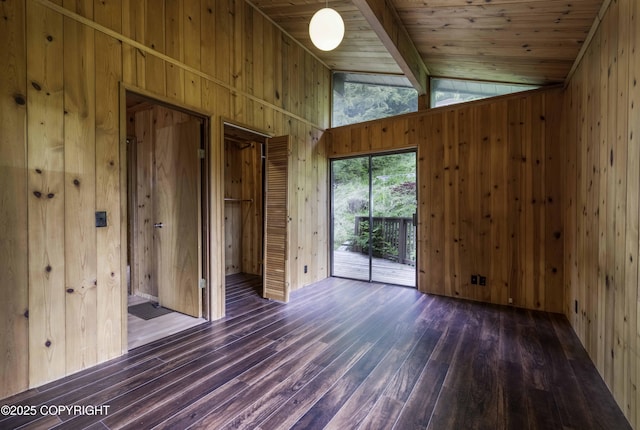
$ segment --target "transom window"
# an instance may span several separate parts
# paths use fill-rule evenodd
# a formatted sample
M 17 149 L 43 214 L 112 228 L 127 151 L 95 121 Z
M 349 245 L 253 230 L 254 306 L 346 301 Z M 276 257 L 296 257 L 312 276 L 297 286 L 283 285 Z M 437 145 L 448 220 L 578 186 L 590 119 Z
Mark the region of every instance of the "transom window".
M 407 78 L 403 76 L 393 75 L 365 74 L 334 72 L 333 77 L 332 122 L 333 127 L 362 122 L 417 111 L 418 103 L 417 91 L 413 88 Z
M 480 81 L 474 81 L 457 79 L 437 78 L 431 78 L 431 101 L 430 105 L 432 108 L 444 106 L 476 100 L 503 95 L 534 89 L 539 87 L 532 85 L 516 84 Z

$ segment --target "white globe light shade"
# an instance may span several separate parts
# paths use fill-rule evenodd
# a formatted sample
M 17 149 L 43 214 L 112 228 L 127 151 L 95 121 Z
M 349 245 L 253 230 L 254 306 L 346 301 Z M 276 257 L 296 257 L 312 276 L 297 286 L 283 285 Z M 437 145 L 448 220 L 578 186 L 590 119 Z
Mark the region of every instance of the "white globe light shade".
M 319 49 L 325 51 L 329 51 L 335 49 L 341 42 L 344 36 L 344 23 L 338 12 L 330 8 L 323 8 L 316 12 L 311 19 L 309 26 L 309 31 L 310 37 L 314 45 Z

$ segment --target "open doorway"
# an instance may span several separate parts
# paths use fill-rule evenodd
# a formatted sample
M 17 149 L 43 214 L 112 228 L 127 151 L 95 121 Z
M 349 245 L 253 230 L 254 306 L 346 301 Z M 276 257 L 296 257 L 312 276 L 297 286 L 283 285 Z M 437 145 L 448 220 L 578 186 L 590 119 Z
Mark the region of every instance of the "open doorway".
M 332 239 L 332 276 L 416 287 L 416 212 L 417 208 L 416 179 L 416 152 L 368 155 L 331 161 L 332 192 L 331 197 Z
M 268 136 L 241 126 L 225 122 L 223 127 L 224 139 L 224 222 L 225 244 L 225 300 L 228 305 L 241 296 L 248 294 L 262 295 L 263 256 L 264 248 L 264 147 Z
M 290 181 L 289 174 L 291 159 L 291 143 L 289 135 L 272 137 L 226 121 L 223 126 L 225 159 L 224 184 L 225 222 L 225 285 L 233 285 L 238 279 L 244 283 L 247 278 L 256 284 L 255 292 L 264 298 L 285 302 L 289 300 L 290 284 L 289 280 L 287 247 L 289 227 L 288 202 Z M 229 298 L 225 287 L 225 304 Z
M 127 287 L 128 291 L 128 348 L 134 348 L 201 323 L 209 318 L 207 277 L 207 233 L 208 217 L 207 132 L 209 119 L 205 116 L 129 92 L 126 98 L 127 135 L 128 251 Z

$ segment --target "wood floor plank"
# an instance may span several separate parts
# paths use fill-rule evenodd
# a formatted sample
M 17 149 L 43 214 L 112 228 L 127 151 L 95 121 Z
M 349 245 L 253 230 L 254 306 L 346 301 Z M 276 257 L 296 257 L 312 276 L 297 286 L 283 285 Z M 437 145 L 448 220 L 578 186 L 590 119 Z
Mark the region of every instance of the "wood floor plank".
M 551 382 L 546 367 L 544 348 L 537 335 L 536 321 L 530 311 L 528 317 L 523 323 L 518 325 L 518 335 L 516 344 L 520 354 L 520 358 L 523 365 L 525 380 L 529 386 L 532 386 L 539 390 L 551 390 Z
M 497 428 L 515 429 L 524 429 L 529 427 L 530 417 L 528 408 L 521 406 L 526 404 L 525 386 L 522 367 L 517 363 L 510 360 L 501 360 L 499 364 L 499 379 L 506 382 L 502 384 L 501 398 L 498 406 L 501 412 L 501 418 L 498 424 Z
M 327 346 L 318 342 L 318 337 L 326 333 L 324 326 L 334 321 L 324 318 L 332 306 L 331 300 L 326 300 L 327 310 L 322 306 L 311 308 L 299 318 L 279 329 L 265 336 L 278 341 L 278 352 L 261 363 L 261 366 L 250 369 L 238 379 L 252 385 L 238 401 L 225 407 L 224 412 L 217 414 L 216 420 L 223 423 L 226 419 L 231 420 L 238 409 L 239 403 L 246 408 L 246 398 L 259 398 L 262 389 L 269 389 L 268 385 L 282 378 L 282 374 L 288 374 L 291 366 L 301 366 L 307 361 L 314 358 L 313 350 L 321 344 L 323 353 Z M 184 410 L 167 422 L 166 425 L 184 428 L 203 418 L 202 413 L 209 414 L 213 411 L 211 405 L 214 399 L 202 399 L 202 401 L 190 408 Z M 304 320 L 309 321 L 313 317 L 323 322 L 315 326 L 310 326 L 306 331 L 299 327 L 299 321 Z M 295 359 L 304 351 L 304 358 L 300 360 Z M 296 336 L 292 337 L 291 332 L 295 332 Z M 335 320 L 339 315 L 334 315 Z M 286 343 L 286 348 L 282 349 Z M 266 381 L 261 380 L 266 377 Z
M 537 429 L 556 428 L 560 422 L 560 415 L 554 400 L 550 392 L 533 387 L 526 390 L 528 400 L 527 405 L 529 412 L 529 426 Z
M 402 365 L 389 381 L 385 390 L 385 395 L 398 401 L 404 404 L 410 396 L 416 383 L 425 367 L 431 354 L 435 347 L 434 340 L 442 337 L 439 332 L 434 332 L 424 331 L 421 336 L 416 345 Z
M 403 409 L 394 426 L 395 429 L 426 429 L 430 421 L 444 383 L 443 382 L 450 367 L 446 364 L 433 361 L 427 364 L 415 386 L 415 390 Z
M 337 429 L 358 428 L 361 423 L 365 421 L 367 417 L 387 388 L 389 381 L 399 370 L 406 361 L 409 354 L 413 348 L 407 348 L 407 345 L 415 346 L 420 341 L 425 345 L 431 345 L 432 351 L 443 333 L 437 331 L 429 330 L 421 332 L 422 336 L 418 338 L 417 333 L 413 334 L 410 330 L 406 330 L 404 336 L 396 331 L 392 335 L 395 341 L 390 353 L 385 356 L 376 367 L 357 389 L 349 399 L 333 417 L 327 427 Z M 423 354 L 423 360 L 428 360 L 429 354 Z M 424 403 L 421 408 L 425 407 Z
M 258 399 L 271 394 L 271 390 L 285 379 L 300 366 L 307 366 L 309 362 L 323 353 L 326 349 L 326 345 L 317 343 L 307 348 L 302 356 L 294 356 L 275 370 L 258 375 L 250 380 L 242 377 L 237 378 L 237 382 L 245 384 L 245 388 L 240 395 L 230 398 L 219 399 L 215 396 L 206 396 L 163 423 L 161 428 L 187 428 L 197 422 L 200 427 L 209 425 L 209 421 L 215 421 L 217 428 L 224 428 L 220 423 L 227 423 L 228 426 L 235 427 L 239 426 L 248 407 L 248 399 Z
M 587 408 L 591 413 L 592 420 L 588 424 L 594 428 L 632 429 L 625 417 L 621 414 L 620 410 L 615 401 L 606 387 L 605 383 L 599 374 L 591 361 L 589 361 L 585 352 L 581 359 L 569 360 L 576 376 L 576 379 L 580 381 L 579 386 L 583 393 Z
M 346 372 L 340 378 L 291 428 L 302 430 L 312 428 L 324 428 L 336 413 L 340 410 L 345 401 L 350 398 L 355 391 L 370 374 L 375 367 L 389 354 L 388 348 L 392 345 L 388 343 L 380 347 L 372 347 Z
M 315 427 L 329 418 L 325 416 L 325 409 L 334 410 L 338 401 L 334 401 L 336 392 L 329 393 L 314 411 L 308 412 L 340 379 L 345 378 L 345 382 L 340 388 L 343 396 L 348 396 L 351 389 L 357 386 L 358 380 L 371 371 L 369 367 L 373 362 L 372 357 L 380 357 L 382 351 L 373 347 L 378 339 L 383 337 L 384 332 L 382 328 L 384 321 L 392 315 L 397 314 L 397 302 L 392 302 L 394 306 L 389 306 L 389 299 L 380 299 L 383 295 L 375 296 L 378 307 L 371 308 L 371 316 L 361 324 L 365 330 L 357 330 L 361 334 L 353 340 L 355 345 L 361 344 L 366 348 L 363 352 L 361 357 L 350 363 L 348 367 L 337 367 L 332 363 L 317 377 L 284 404 L 266 421 L 258 425 L 262 428 L 297 427 L 302 428 L 308 426 Z M 350 372 L 352 366 L 356 366 L 354 370 Z M 398 290 L 399 296 L 403 290 Z M 408 301 L 405 306 L 411 306 Z M 326 340 L 332 336 L 325 336 Z
M 407 362 L 411 363 L 410 358 L 414 357 L 424 364 L 429 356 L 429 350 L 433 350 L 441 337 L 441 332 L 430 329 L 426 321 L 416 323 L 416 317 L 430 304 L 427 296 L 423 296 L 410 308 L 398 317 L 389 334 L 395 340 L 390 353 L 384 358 L 339 410 L 328 424 L 327 428 L 356 428 L 367 419 L 367 415 L 373 410 L 390 386 L 390 381 L 397 377 L 396 381 L 404 381 L 403 377 L 420 372 L 413 371 L 406 372 Z M 419 343 L 421 347 L 415 352 Z
M 394 354 L 390 354 L 396 344 L 407 340 L 399 336 L 392 323 L 382 330 L 383 334 L 372 347 L 353 368 L 349 369 L 341 379 L 326 393 L 316 403 L 296 424 L 293 428 L 322 428 L 335 416 L 338 411 L 344 408 L 354 424 L 356 420 L 354 414 L 364 403 L 358 403 L 354 405 L 345 405 L 347 402 L 362 385 L 366 380 L 373 382 L 360 392 L 362 393 L 366 391 L 368 395 L 374 395 L 377 378 L 392 375 L 399 364 L 404 357 L 402 346 Z M 377 374 L 373 371 L 376 369 L 380 370 Z M 434 345 L 438 340 L 433 340 Z
M 289 397 L 287 401 L 278 405 L 278 409 L 266 420 L 256 426 L 256 428 L 289 428 L 297 423 L 298 421 L 315 402 L 319 393 L 324 393 L 334 385 L 345 373 L 345 369 L 349 369 L 363 357 L 372 345 L 365 343 L 354 343 L 345 349 L 338 357 L 325 367 L 314 363 L 322 371 L 318 373 L 302 387 L 297 389 L 294 395 Z M 205 426 L 199 428 L 207 428 L 206 425 L 213 425 L 215 429 L 215 416 L 212 420 L 205 422 Z
M 469 396 L 469 383 L 473 378 L 472 367 L 470 363 L 478 349 L 479 329 L 472 324 L 466 326 L 449 365 L 449 371 L 446 375 L 437 405 L 433 413 L 428 426 L 429 429 L 457 428 L 464 428 L 463 424 L 466 419 L 466 412 Z
M 587 406 L 583 392 L 579 389 L 580 385 L 571 364 L 563 353 L 563 346 L 554 331 L 553 323 L 548 314 L 540 314 L 540 318 L 536 319 L 536 327 L 537 335 L 544 348 L 545 360 L 550 379 L 551 391 L 560 415 L 563 426 L 574 429 L 587 428 L 592 420 L 591 411 Z
M 310 363 L 300 371 L 293 373 L 266 396 L 261 398 L 251 406 L 242 414 L 238 416 L 224 428 L 256 428 L 260 422 L 281 406 L 283 402 L 290 399 L 300 388 L 304 387 L 329 365 L 335 365 L 335 361 L 346 358 L 341 353 L 357 340 L 359 329 L 355 322 L 362 319 L 363 315 L 354 314 L 354 318 L 342 322 L 344 336 L 334 337 L 334 341 L 330 343 L 322 355 Z M 367 325 L 367 321 L 361 322 L 363 327 Z
M 43 430 L 47 429 L 52 428 L 61 423 L 60 417 L 50 415 L 37 420 L 30 423 L 24 426 L 20 427 L 20 429 L 25 430 Z M 5 427 L 8 429 L 17 428 L 15 427 Z
M 335 278 L 330 278 L 293 292 L 289 304 L 261 299 L 261 278 L 254 275 L 236 274 L 227 278 L 227 318 L 182 331 L 130 351 L 127 355 L 1 401 L 7 405 L 108 405 L 109 413 L 104 416 L 58 414 L 0 418 L 0 428 L 43 429 L 237 429 L 268 430 L 284 428 L 317 429 L 486 429 L 631 429 L 564 316 L 421 294 L 414 289 Z
M 360 426 L 359 430 L 388 430 L 393 428 L 397 419 L 401 412 L 404 406 L 404 403 L 392 398 L 383 395 L 376 403 Z
M 499 332 L 499 315 L 484 307 L 480 312 L 482 316 L 482 322 L 479 333 L 478 346 L 473 356 L 466 357 L 471 364 L 471 377 L 467 382 L 467 391 L 469 396 L 465 410 L 465 420 L 462 428 L 472 428 L 475 424 L 479 428 L 497 428 L 498 414 L 497 410 L 499 403 L 497 365 L 499 358 L 498 354 L 499 348 L 498 336 Z

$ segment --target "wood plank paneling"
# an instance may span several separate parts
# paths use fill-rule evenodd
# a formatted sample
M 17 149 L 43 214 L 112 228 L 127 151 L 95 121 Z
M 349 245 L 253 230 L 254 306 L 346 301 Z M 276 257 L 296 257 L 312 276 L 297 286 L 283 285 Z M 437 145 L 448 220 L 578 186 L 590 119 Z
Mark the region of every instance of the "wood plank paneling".
M 211 252 L 209 277 L 210 315 L 213 319 L 223 316 L 225 312 L 224 291 L 224 273 L 225 269 L 224 262 L 224 223 L 219 221 L 224 219 L 224 151 L 222 121 L 213 121 L 209 123 L 210 130 L 209 165 L 210 206 L 209 235 L 208 241 Z M 202 108 L 208 112 L 220 111 L 223 116 L 228 112 L 228 94 L 223 90 L 207 80 L 202 80 Z
M 600 25 L 568 85 L 564 99 L 562 120 L 567 143 L 565 195 L 575 195 L 575 204 L 566 207 L 563 221 L 565 225 L 565 260 L 571 263 L 565 266 L 565 284 L 570 305 L 565 308 L 573 327 L 619 405 L 635 429 L 639 426 L 637 385 L 640 360 L 637 347 L 640 330 L 638 323 L 639 299 L 638 258 L 638 204 L 640 189 L 638 161 L 637 126 L 640 122 L 638 103 L 638 66 L 640 62 L 640 32 L 638 28 L 639 2 L 630 0 L 613 0 L 604 14 Z
M 165 32 L 165 1 L 158 2 L 151 0 L 143 0 L 144 6 L 144 44 L 152 49 L 161 53 L 165 53 L 166 49 Z M 160 95 L 166 95 L 167 85 L 167 68 L 162 59 L 152 55 L 144 55 L 145 78 L 145 88 Z
M 320 9 L 321 1 L 297 0 L 256 0 L 254 3 L 286 30 L 320 57 L 335 70 L 358 70 L 396 74 L 420 68 L 416 64 L 424 62 L 433 76 L 454 76 L 465 79 L 546 84 L 563 82 L 582 46 L 588 42 L 589 30 L 598 14 L 602 0 L 586 0 L 570 3 L 544 0 L 526 1 L 478 0 L 434 1 L 399 0 L 387 1 L 359 1 L 333 0 L 327 3 L 344 17 L 346 30 L 345 38 L 337 49 L 322 53 L 312 45 L 308 35 L 308 23 L 313 13 Z M 389 52 L 407 51 L 404 35 L 407 31 L 420 56 L 409 62 L 413 67 L 400 67 Z M 385 49 L 391 45 L 384 36 L 377 37 L 372 27 L 377 30 L 381 27 L 387 27 L 390 38 L 398 43 L 397 48 Z M 402 21 L 402 28 L 388 28 L 396 21 Z M 376 21 L 371 15 L 376 15 L 382 22 L 370 24 L 366 21 Z M 384 7 L 388 14 L 378 11 Z M 381 7 L 366 7 L 373 4 Z
M 0 143 L 0 242 L 4 244 L 0 248 L 0 303 L 0 350 L 3 364 L 0 368 L 0 398 L 29 388 L 27 351 L 29 347 L 28 318 L 28 260 L 27 256 L 28 236 L 27 210 L 28 206 L 27 166 L 26 99 L 27 94 L 26 63 L 25 3 L 19 0 L 2 2 L 0 9 L 5 18 L 0 25 L 0 37 L 7 43 L 0 52 Z
M 98 362 L 102 362 L 120 355 L 126 348 L 127 343 L 122 334 L 125 308 L 126 274 L 126 222 L 123 209 L 126 205 L 126 197 L 121 195 L 121 174 L 128 168 L 120 156 L 120 83 L 122 79 L 122 46 L 117 40 L 102 34 L 96 34 L 95 47 L 97 53 L 96 57 L 96 120 L 95 124 L 96 142 L 96 209 L 107 212 L 108 221 L 106 227 L 96 229 L 96 248 L 99 252 L 97 271 L 98 308 L 97 317 L 97 352 Z M 117 31 L 121 31 L 121 5 L 119 0 L 109 2 L 100 2 L 94 10 L 96 22 Z
M 234 47 L 232 37 L 236 22 L 244 16 L 253 12 L 253 8 L 243 2 L 245 8 L 244 14 L 239 17 L 234 17 L 233 13 L 235 1 L 227 0 L 214 0 L 213 18 L 208 8 L 209 20 L 203 19 L 202 26 L 209 26 L 213 23 L 215 30 L 215 45 L 209 48 L 215 50 L 216 55 L 214 75 L 217 79 L 227 83 L 231 82 L 233 62 L 235 56 L 244 54 L 237 51 Z M 249 70 L 251 64 L 252 54 L 243 58 L 247 58 L 249 64 L 245 64 L 242 72 L 245 73 Z M 250 32 L 249 28 L 244 31 Z M 203 14 L 203 17 L 208 16 Z
M 66 373 L 72 373 L 97 362 L 97 319 L 97 302 L 96 279 L 97 252 L 95 246 L 95 189 L 96 185 L 95 170 L 95 79 L 95 40 L 94 31 L 69 18 L 64 18 L 64 109 L 65 223 L 65 243 L 72 246 L 65 246 L 66 336 Z M 93 0 L 65 2 L 65 6 L 88 18 L 93 18 Z
M 447 149 L 444 153 L 443 166 L 444 164 L 444 212 L 451 215 L 445 220 L 444 231 L 444 241 L 451 245 L 444 248 L 444 284 L 445 294 L 449 296 L 454 296 L 454 290 L 457 284 L 456 279 L 459 275 L 461 270 L 460 265 L 460 232 L 459 211 L 460 201 L 458 197 L 460 184 L 459 179 L 459 146 L 450 137 L 455 135 L 458 126 L 457 124 L 458 116 L 456 111 L 448 111 L 445 115 L 445 121 L 444 130 Z M 424 130 L 425 126 L 419 126 L 418 130 Z
M 629 307 L 629 353 L 630 379 L 628 401 L 626 406 L 628 419 L 636 428 L 640 426 L 640 395 L 638 388 L 640 381 L 640 287 L 636 287 L 640 284 L 640 266 L 638 262 L 640 255 L 639 223 L 638 216 L 639 212 L 636 208 L 640 199 L 640 168 L 639 164 L 640 132 L 640 2 L 631 2 L 630 14 L 629 53 L 629 78 L 627 83 L 628 101 L 626 109 L 628 117 L 628 138 L 629 146 L 627 171 L 628 175 L 627 179 L 628 193 L 627 237 L 628 265 L 626 270 L 627 278 L 627 299 Z M 638 185 L 638 192 L 633 192 Z
M 419 270 L 419 273 L 429 274 L 423 281 L 432 283 L 434 290 L 441 294 L 445 294 L 444 253 L 444 222 L 445 218 L 444 205 L 444 189 L 443 180 L 444 172 L 441 168 L 444 157 L 444 148 L 445 142 L 442 138 L 444 130 L 444 114 L 431 116 L 430 128 L 434 133 L 427 138 L 429 142 L 427 151 L 420 156 L 426 158 L 425 169 L 420 169 L 418 176 L 418 182 L 422 179 L 425 186 L 421 191 L 427 191 L 420 196 L 422 218 L 418 224 L 425 229 L 429 232 L 427 243 L 428 254 L 424 254 L 424 261 L 429 263 L 429 268 L 425 270 Z M 419 177 L 424 173 L 426 177 Z M 421 224 L 421 220 L 426 224 Z
M 124 141 L 124 88 L 137 88 L 168 103 L 174 102 L 211 115 L 209 135 L 209 241 L 210 308 L 214 318 L 224 315 L 223 143 L 219 120 L 221 116 L 276 135 L 291 134 L 305 155 L 291 180 L 303 183 L 305 191 L 289 204 L 303 209 L 305 228 L 298 228 L 299 220 L 292 220 L 297 232 L 296 243 L 287 244 L 293 258 L 310 266 L 307 274 L 297 267 L 291 285 L 292 290 L 327 276 L 326 251 L 309 245 L 326 246 L 326 238 L 309 239 L 325 227 L 326 217 L 313 215 L 326 206 L 327 180 L 325 141 L 320 127 L 329 123 L 329 71 L 246 2 L 195 0 L 142 1 L 122 0 L 98 1 L 31 0 L 3 2 L 2 36 L 12 45 L 0 54 L 3 60 L 0 90 L 11 97 L 2 100 L 0 128 L 2 163 L 10 159 L 9 174 L 2 177 L 2 210 L 11 208 L 0 227 L 3 242 L 16 244 L 3 252 L 3 260 L 12 264 L 9 272 L 2 265 L 1 280 L 18 285 L 18 289 L 4 294 L 2 318 L 11 329 L 3 331 L 3 344 L 18 355 L 6 355 L 1 395 L 7 395 L 118 356 L 126 349 L 126 324 L 127 208 L 126 183 L 126 145 Z M 107 228 L 94 228 L 94 211 L 107 211 Z M 262 254 L 257 245 L 260 231 L 249 229 L 254 255 Z M 244 25 L 249 16 L 260 24 L 259 34 Z M 254 256 L 250 265 L 257 269 L 260 263 Z M 256 211 L 245 216 L 261 217 Z M 28 299 L 29 334 L 26 317 Z
M 129 209 L 132 213 L 132 221 L 134 226 L 132 234 L 136 236 L 131 239 L 132 245 L 132 253 L 129 263 L 131 267 L 131 294 L 157 300 L 158 294 L 157 284 L 152 281 L 153 243 L 153 232 L 150 226 L 153 222 L 152 182 L 153 126 L 153 110 L 146 109 L 131 114 L 134 116 L 128 121 L 133 122 L 135 129 L 134 137 L 135 141 L 134 145 L 135 159 L 128 161 L 135 166 L 135 180 L 131 178 L 132 184 L 130 184 L 133 194 L 133 207 Z
M 225 141 L 225 171 L 224 180 L 225 200 L 224 212 L 225 216 L 225 275 L 240 273 L 242 270 L 243 247 L 242 237 L 243 217 L 242 219 L 243 205 L 242 199 L 243 175 L 243 169 L 241 157 L 243 153 L 235 146 L 233 142 Z
M 263 243 L 263 178 L 262 147 L 265 137 L 251 133 L 238 133 L 236 138 L 233 127 L 225 126 L 225 271 L 227 275 L 240 272 L 258 275 L 262 275 Z
M 292 243 L 298 243 L 296 252 L 304 251 L 305 243 L 302 239 L 305 235 L 300 231 L 304 228 L 301 222 L 304 217 L 304 191 L 305 181 L 300 182 L 295 181 L 287 191 L 288 195 L 287 197 L 293 204 L 288 207 L 286 216 L 292 220 L 296 220 L 295 228 L 291 228 L 287 230 L 288 238 Z M 304 158 L 304 148 L 299 147 L 297 139 L 292 139 L 290 145 L 290 162 L 287 168 L 287 175 L 294 177 L 304 177 L 304 161 L 300 158 Z M 299 264 L 289 264 L 290 276 L 298 278 L 300 271 Z M 295 124 L 291 130 L 296 136 L 299 132 L 300 124 Z M 269 198 L 268 184 L 267 183 L 265 203 L 268 204 Z M 266 261 L 267 259 L 265 254 L 265 274 L 269 273 Z M 268 162 L 264 172 L 268 175 Z M 269 232 L 265 224 L 265 236 Z
M 242 181 L 241 197 L 243 201 L 241 205 L 242 234 L 240 243 L 242 244 L 242 260 L 241 265 L 243 273 L 262 275 L 263 237 L 263 176 L 262 153 L 262 142 L 250 142 L 251 146 L 241 151 L 241 159 L 243 176 Z
M 629 144 L 627 137 L 628 128 L 626 111 L 627 105 L 627 91 L 629 56 L 628 50 L 629 44 L 629 11 L 630 1 L 624 0 L 613 1 L 608 13 L 617 19 L 616 31 L 617 35 L 617 45 L 614 60 L 616 66 L 611 70 L 611 74 L 616 73 L 616 87 L 621 89 L 613 93 L 614 97 L 615 113 L 609 108 L 608 113 L 613 113 L 616 118 L 612 125 L 615 131 L 615 138 L 613 145 L 614 154 L 615 204 L 615 256 L 614 265 L 615 317 L 614 328 L 613 393 L 623 408 L 627 402 L 627 385 L 629 384 L 628 345 L 629 334 L 628 330 L 629 310 L 626 300 L 626 289 L 629 287 L 625 281 L 625 272 L 627 256 L 626 250 L 627 200 L 628 191 L 627 186 L 627 156 Z
M 332 143 L 329 157 L 340 157 L 378 151 L 398 150 L 418 146 L 419 223 L 418 228 L 418 286 L 421 291 L 488 302 L 513 305 L 561 313 L 564 305 L 561 282 L 564 264 L 562 248 L 556 249 L 562 236 L 562 225 L 558 220 L 548 221 L 559 216 L 558 209 L 562 203 L 562 190 L 556 187 L 561 148 L 558 144 L 559 122 L 547 120 L 552 115 L 557 115 L 561 99 L 561 89 L 536 91 L 412 114 L 396 118 L 331 129 Z M 469 278 L 473 274 L 487 277 L 487 286 L 472 285 Z M 361 146 L 364 139 L 372 143 L 371 148 Z
M 65 301 L 65 270 L 64 157 L 64 142 L 63 21 L 62 16 L 41 5 L 29 2 L 26 9 L 27 39 L 27 124 L 28 135 L 27 149 L 29 180 L 28 234 L 29 240 L 28 256 L 29 262 L 29 386 L 35 386 L 63 376 L 66 372 Z
M 122 0 L 122 34 L 131 39 L 144 44 L 146 27 L 145 20 L 145 2 L 133 0 Z M 146 79 L 145 54 L 131 45 L 123 44 L 123 71 L 126 82 L 132 83 L 140 87 L 145 87 Z
M 136 14 L 133 5 L 141 3 L 130 0 L 122 0 L 122 34 L 135 40 L 135 30 L 134 22 L 136 18 Z M 123 66 L 123 79 L 128 82 L 134 82 L 137 70 L 136 57 L 136 49 L 129 45 L 124 45 L 123 48 L 122 58 Z
M 185 64 L 199 70 L 201 65 L 201 55 L 200 40 L 201 20 L 200 9 L 201 5 L 199 1 L 183 2 L 184 12 L 183 20 L 184 24 L 183 36 L 181 40 L 184 52 L 184 60 Z M 190 71 L 184 71 L 184 99 L 187 104 L 194 106 L 201 106 L 201 81 L 199 76 Z
M 609 215 L 606 196 L 608 192 L 610 150 L 608 145 L 607 132 L 606 109 L 594 109 L 593 117 L 597 120 L 598 127 L 594 130 L 594 137 L 598 142 L 598 164 L 595 172 L 598 185 L 597 191 L 598 201 L 598 225 L 597 242 L 592 245 L 598 249 L 597 260 L 593 260 L 593 255 L 588 257 L 597 268 L 597 280 L 594 291 L 588 301 L 582 300 L 587 289 L 582 289 L 577 293 L 568 285 L 569 300 L 573 305 L 571 313 L 575 329 L 583 321 L 580 317 L 581 310 L 575 310 L 575 299 L 587 309 L 593 309 L 596 315 L 604 315 L 607 304 L 605 295 L 608 285 L 606 240 L 609 222 L 613 226 L 613 220 Z M 601 37 L 609 31 L 603 30 L 594 36 L 591 50 L 587 53 L 589 68 L 592 79 L 597 79 L 600 87 L 598 98 L 599 105 L 607 106 L 609 88 L 607 79 L 608 71 L 608 37 Z M 569 131 L 567 140 L 571 145 L 576 159 L 583 151 L 576 136 L 582 136 L 581 119 L 586 108 L 582 102 L 585 85 L 584 76 L 574 80 L 574 84 L 569 87 L 575 100 L 572 111 L 564 114 L 573 119 L 577 125 Z M 600 371 L 604 375 L 604 354 L 610 354 L 605 345 L 605 339 L 611 336 L 605 336 L 605 328 L 603 324 L 596 324 L 596 329 L 590 332 L 583 327 L 575 330 L 589 349 L 594 348 L 599 359 L 594 360 Z M 565 221 L 566 225 L 574 230 L 570 240 L 575 240 L 579 237 L 578 230 L 577 213 L 573 213 L 571 223 Z M 578 254 L 573 244 L 568 248 L 573 254 L 573 263 L 577 268 Z M 573 282 L 578 282 L 579 277 L 585 274 L 580 270 L 572 270 Z M 577 190 L 578 174 L 577 168 L 575 174 L 569 176 L 568 181 L 572 181 Z M 609 24 L 607 20 L 603 23 L 603 29 L 607 28 Z
M 166 0 L 164 17 L 165 21 L 165 53 L 170 56 L 182 62 L 185 62 L 185 23 L 184 10 L 184 2 L 180 0 Z M 185 72 L 183 68 L 170 64 L 165 64 L 166 82 L 166 92 L 167 96 L 175 100 L 184 101 L 185 89 Z M 195 48 L 191 47 L 192 51 Z
M 490 156 L 490 180 L 488 192 L 489 196 L 488 206 L 490 218 L 490 241 L 492 245 L 489 257 L 489 263 L 491 267 L 489 273 L 489 283 L 497 287 L 491 290 L 491 302 L 508 303 L 509 293 L 509 274 L 508 265 L 500 263 L 509 259 L 509 248 L 508 223 L 495 223 L 493 217 L 503 219 L 509 206 L 508 197 L 508 184 L 507 175 L 509 163 L 509 151 L 498 151 L 492 150 Z M 492 124 L 490 132 L 490 145 L 500 147 L 508 138 L 508 101 L 492 105 L 489 118 L 487 118 L 487 123 Z
M 555 175 L 548 173 L 563 171 L 565 152 L 564 140 L 559 132 L 561 125 L 562 104 L 552 101 L 546 104 L 545 123 L 545 140 L 544 157 L 545 173 L 544 177 L 543 212 L 545 227 L 543 233 L 545 242 L 550 244 L 545 247 L 544 276 L 546 301 L 553 304 L 552 308 L 557 312 L 564 312 L 566 307 L 564 299 L 563 272 L 564 263 L 563 230 L 563 200 L 564 192 L 563 187 L 559 186 Z M 505 241 L 508 241 L 508 236 L 505 236 Z

